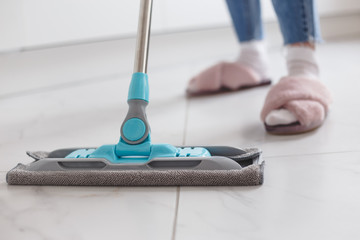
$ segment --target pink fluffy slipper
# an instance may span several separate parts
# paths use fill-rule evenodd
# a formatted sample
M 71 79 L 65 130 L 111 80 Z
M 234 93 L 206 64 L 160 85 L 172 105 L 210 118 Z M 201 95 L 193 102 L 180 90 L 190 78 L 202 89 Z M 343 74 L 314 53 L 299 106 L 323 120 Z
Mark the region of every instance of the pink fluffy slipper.
M 238 63 L 221 62 L 205 70 L 190 80 L 187 89 L 187 94 L 191 96 L 211 94 L 227 91 L 232 91 L 266 85 L 270 84 L 272 82 L 268 79 L 263 79 L 254 71 L 248 67 Z
M 310 131 L 317 128 L 322 125 L 327 114 L 329 105 L 331 102 L 331 95 L 325 85 L 318 80 L 313 80 L 301 77 L 284 77 L 274 86 L 270 90 L 265 100 L 265 103 L 261 113 L 261 118 L 264 123 L 266 129 L 269 133 L 278 134 L 295 134 Z M 297 122 L 285 125 L 280 125 L 270 126 L 265 123 L 266 116 L 273 110 L 282 108 L 285 108 L 294 114 L 298 120 Z

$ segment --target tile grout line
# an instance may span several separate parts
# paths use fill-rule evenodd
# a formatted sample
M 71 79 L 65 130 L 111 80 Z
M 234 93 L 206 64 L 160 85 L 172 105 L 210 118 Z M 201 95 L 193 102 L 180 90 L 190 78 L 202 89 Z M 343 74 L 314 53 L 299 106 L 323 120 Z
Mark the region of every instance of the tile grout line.
M 358 150 L 352 150 L 348 151 L 343 151 L 331 152 L 315 153 L 299 154 L 295 154 L 281 155 L 265 156 L 263 157 L 270 158 L 274 158 L 291 157 L 296 157 L 309 156 L 324 155 L 333 154 L 350 153 L 359 153 L 360 151 Z
M 84 78 L 79 80 L 63 83 L 47 86 L 37 88 L 33 89 L 24 90 L 19 92 L 14 92 L 10 93 L 0 94 L 0 99 L 6 100 L 9 99 L 19 97 L 27 96 L 37 94 L 45 93 L 55 91 L 72 88 L 75 87 L 83 86 L 87 86 L 91 84 L 95 84 L 104 82 L 105 81 L 113 81 L 123 76 L 125 76 L 125 74 L 119 73 L 114 73 L 116 74 L 112 74 L 89 78 Z
M 176 231 L 178 215 L 179 206 L 180 190 L 180 186 L 178 186 L 176 191 L 176 195 L 175 212 L 173 224 L 173 228 L 172 233 L 171 240 L 175 240 L 176 238 Z

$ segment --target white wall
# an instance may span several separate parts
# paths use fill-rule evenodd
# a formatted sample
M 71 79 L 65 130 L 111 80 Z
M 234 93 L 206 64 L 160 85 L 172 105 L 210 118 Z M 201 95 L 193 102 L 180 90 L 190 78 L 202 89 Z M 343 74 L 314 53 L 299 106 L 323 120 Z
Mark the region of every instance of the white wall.
M 133 0 L 0 0 L 0 51 L 9 51 L 28 47 L 86 41 L 116 37 L 134 35 L 136 31 L 139 1 Z M 224 0 L 154 0 L 153 21 L 152 30 L 157 33 L 216 27 L 230 25 L 230 21 Z M 360 0 L 318 0 L 319 11 L 322 16 L 329 15 L 345 14 L 351 12 L 360 12 Z M 270 0 L 263 0 L 263 13 L 265 21 L 274 20 L 274 15 Z

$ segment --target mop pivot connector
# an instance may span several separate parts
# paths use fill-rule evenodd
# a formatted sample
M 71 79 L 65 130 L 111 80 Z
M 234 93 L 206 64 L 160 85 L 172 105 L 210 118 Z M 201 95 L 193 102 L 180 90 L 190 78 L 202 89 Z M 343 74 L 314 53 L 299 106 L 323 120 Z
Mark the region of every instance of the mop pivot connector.
M 128 98 L 128 103 L 129 107 L 128 112 L 123 123 L 121 127 L 121 139 L 125 142 L 131 145 L 138 144 L 150 139 L 148 136 L 150 135 L 150 127 L 147 119 L 146 112 L 146 108 L 148 104 L 149 100 L 149 96 L 148 77 L 146 73 L 142 73 L 138 72 L 133 74 L 130 85 L 129 89 Z

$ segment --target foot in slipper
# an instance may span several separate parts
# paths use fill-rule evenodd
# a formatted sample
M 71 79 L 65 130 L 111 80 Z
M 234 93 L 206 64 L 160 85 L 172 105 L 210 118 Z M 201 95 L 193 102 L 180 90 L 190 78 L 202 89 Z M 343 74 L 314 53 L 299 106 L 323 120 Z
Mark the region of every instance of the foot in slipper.
M 241 50 L 237 60 L 234 62 L 221 62 L 205 70 L 190 80 L 187 89 L 187 93 L 192 96 L 196 95 L 211 94 L 224 91 L 224 90 L 233 91 L 241 89 L 265 85 L 271 83 L 267 76 L 267 57 L 263 41 L 250 41 L 241 44 Z
M 322 125 L 326 117 L 331 99 L 330 93 L 326 86 L 319 81 L 319 68 L 315 54 L 315 46 L 309 43 L 307 44 L 301 43 L 292 45 L 286 46 L 286 59 L 288 76 L 281 79 L 269 92 L 266 98 L 264 106 L 261 113 L 261 118 L 264 123 L 266 129 L 269 133 L 278 134 L 295 134 L 310 131 Z

